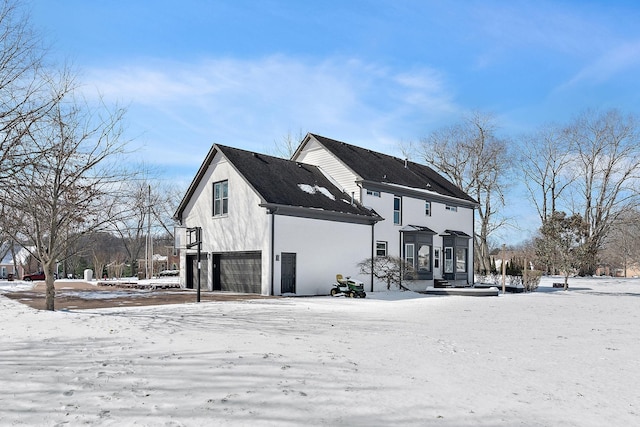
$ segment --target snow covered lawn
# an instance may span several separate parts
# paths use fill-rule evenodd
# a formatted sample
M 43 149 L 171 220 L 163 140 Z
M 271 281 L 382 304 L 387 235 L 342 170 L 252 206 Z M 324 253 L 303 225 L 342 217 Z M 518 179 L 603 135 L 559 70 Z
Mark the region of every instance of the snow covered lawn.
M 55 312 L 36 311 L 0 295 L 0 425 L 164 425 L 168 426 L 233 425 L 304 425 L 569 426 L 640 425 L 640 279 L 571 279 L 569 292 L 550 287 L 558 278 L 545 278 L 539 291 L 531 294 L 509 294 L 497 297 L 431 296 L 399 292 L 370 294 L 366 299 L 315 297 Z

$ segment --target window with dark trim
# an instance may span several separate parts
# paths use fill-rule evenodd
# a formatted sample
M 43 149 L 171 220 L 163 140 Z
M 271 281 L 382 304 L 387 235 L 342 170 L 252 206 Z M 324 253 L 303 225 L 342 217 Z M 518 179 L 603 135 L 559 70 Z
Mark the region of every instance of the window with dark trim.
M 376 244 L 376 256 L 382 257 L 387 256 L 387 242 L 385 241 L 377 241 Z
M 445 247 L 444 250 L 444 272 L 447 273 L 453 273 L 454 271 L 453 254 L 453 247 Z
M 418 271 L 429 272 L 431 271 L 431 245 L 421 245 L 418 251 Z
M 425 216 L 431 216 L 431 202 L 427 201 L 425 203 Z
M 401 225 L 402 219 L 401 211 L 402 205 L 402 201 L 401 197 L 398 196 L 394 196 L 393 205 L 393 220 L 395 225 Z
M 213 216 L 220 216 L 228 214 L 228 180 L 213 183 L 213 191 L 214 195 L 213 202 Z
M 415 268 L 415 245 L 412 243 L 408 243 L 406 244 L 405 245 L 405 261 L 412 269 Z
M 467 248 L 464 248 L 458 247 L 456 251 L 456 271 L 459 272 L 466 272 L 467 270 Z

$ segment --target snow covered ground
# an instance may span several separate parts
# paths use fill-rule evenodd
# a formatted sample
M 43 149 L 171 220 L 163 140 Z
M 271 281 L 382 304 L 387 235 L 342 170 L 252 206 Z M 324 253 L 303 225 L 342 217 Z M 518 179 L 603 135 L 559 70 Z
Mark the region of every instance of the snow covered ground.
M 497 297 L 427 296 L 407 292 L 373 293 L 365 299 L 314 297 L 58 312 L 37 311 L 0 295 L 0 425 L 138 425 L 161 426 L 248 425 L 305 425 L 570 426 L 640 425 L 640 279 L 571 279 L 569 292 L 551 288 L 554 278 L 544 278 L 538 293 L 512 294 Z

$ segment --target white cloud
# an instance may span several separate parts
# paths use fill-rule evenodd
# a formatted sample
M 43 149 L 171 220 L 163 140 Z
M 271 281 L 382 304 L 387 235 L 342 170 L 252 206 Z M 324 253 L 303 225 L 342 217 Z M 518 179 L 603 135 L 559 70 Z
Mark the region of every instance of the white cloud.
M 400 139 L 410 137 L 432 118 L 450 114 L 456 107 L 440 73 L 427 67 L 408 70 L 395 70 L 355 59 L 335 58 L 319 61 L 278 56 L 270 56 L 258 60 L 214 59 L 193 63 L 153 62 L 108 69 L 94 69 L 87 72 L 89 88 L 96 88 L 108 101 L 117 101 L 131 105 L 128 119 L 150 149 L 157 162 L 183 162 L 199 164 L 212 142 L 216 142 L 261 151 L 291 130 L 313 131 L 358 144 L 366 142 L 373 148 L 382 149 L 390 138 Z M 416 129 L 407 129 L 407 122 L 415 124 Z
M 572 77 L 563 87 L 567 87 L 582 83 L 601 83 L 609 80 L 613 77 L 618 74 L 640 66 L 640 40 L 631 42 L 627 42 L 608 50 L 591 62 Z

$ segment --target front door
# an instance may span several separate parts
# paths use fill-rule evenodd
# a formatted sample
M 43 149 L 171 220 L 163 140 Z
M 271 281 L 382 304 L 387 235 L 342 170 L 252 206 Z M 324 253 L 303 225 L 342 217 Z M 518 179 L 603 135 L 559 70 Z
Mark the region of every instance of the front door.
M 296 293 L 296 253 L 281 253 L 281 294 L 290 293 Z
M 220 276 L 220 266 L 221 254 L 212 254 L 212 261 L 213 265 L 212 272 L 212 291 L 222 291 Z
M 441 279 L 442 277 L 441 264 L 441 248 L 439 247 L 434 247 L 433 262 L 433 277 L 437 279 Z

